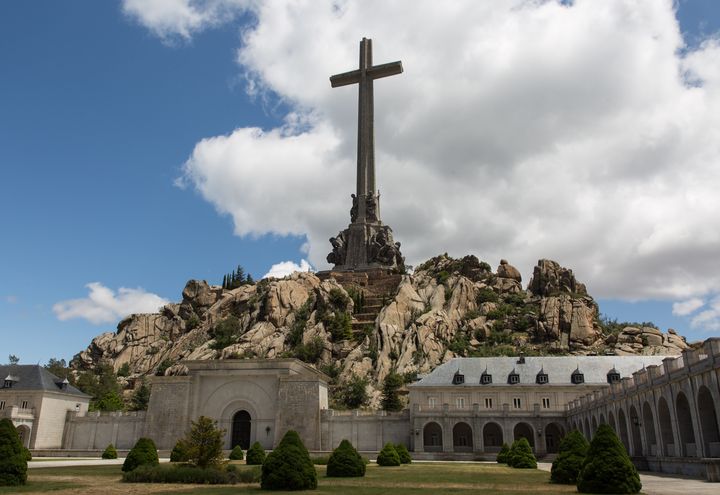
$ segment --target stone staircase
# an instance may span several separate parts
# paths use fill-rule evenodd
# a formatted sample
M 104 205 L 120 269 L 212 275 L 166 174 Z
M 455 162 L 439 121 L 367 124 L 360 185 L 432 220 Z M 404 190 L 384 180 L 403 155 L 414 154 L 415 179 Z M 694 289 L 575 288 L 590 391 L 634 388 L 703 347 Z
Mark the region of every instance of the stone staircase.
M 390 272 L 386 270 L 373 270 L 354 272 L 343 272 L 329 271 L 316 273 L 321 280 L 333 278 L 347 290 L 354 290 L 363 294 L 364 298 L 364 303 L 360 311 L 353 314 L 352 329 L 353 333 L 363 333 L 368 326 L 373 327 L 377 316 L 384 306 L 396 295 L 399 284 L 402 279 L 402 275 Z

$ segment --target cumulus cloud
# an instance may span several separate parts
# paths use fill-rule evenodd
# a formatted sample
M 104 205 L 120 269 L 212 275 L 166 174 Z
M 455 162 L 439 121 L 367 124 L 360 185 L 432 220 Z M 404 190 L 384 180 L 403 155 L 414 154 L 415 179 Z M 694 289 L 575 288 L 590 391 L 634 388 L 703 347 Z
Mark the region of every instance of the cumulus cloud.
M 686 316 L 691 314 L 700 308 L 704 305 L 704 300 L 697 298 L 693 298 L 685 301 L 677 302 L 673 303 L 672 308 L 672 314 L 678 316 Z
M 141 288 L 119 288 L 116 292 L 98 282 L 93 282 L 86 285 L 89 290 L 88 296 L 84 298 L 61 301 L 53 305 L 53 312 L 62 321 L 74 318 L 82 318 L 94 324 L 112 323 L 130 314 L 156 312 L 160 307 L 167 305 L 169 301 L 155 294 L 147 292 Z
M 237 234 L 255 236 L 270 234 L 307 236 L 307 260 L 322 270 L 329 247 L 328 238 L 347 225 L 354 184 L 357 90 L 353 85 L 331 90 L 327 76 L 356 67 L 358 42 L 364 35 L 373 39 L 375 64 L 401 59 L 406 72 L 375 83 L 376 160 L 383 220 L 392 226 L 410 265 L 447 250 L 452 255 L 475 254 L 493 264 L 506 257 L 528 277 L 538 258 L 552 258 L 571 268 L 594 296 L 610 298 L 688 300 L 720 293 L 720 272 L 716 269 L 720 240 L 717 216 L 720 200 L 720 44 L 710 39 L 693 49 L 684 46 L 672 0 L 576 0 L 569 6 L 558 1 L 448 2 L 320 1 L 233 2 L 235 13 L 243 9 L 255 19 L 245 26 L 236 58 L 250 90 L 281 98 L 292 110 L 278 129 L 243 128 L 198 142 L 181 177 L 219 210 L 232 216 Z M 186 6 L 211 19 L 221 2 L 180 2 L 172 14 L 142 9 L 143 2 L 124 2 L 135 6 L 136 17 L 155 33 L 171 32 L 184 36 L 214 23 L 192 23 Z
M 282 278 L 295 272 L 307 272 L 313 269 L 307 260 L 303 259 L 300 264 L 290 261 L 285 261 L 272 265 L 269 271 L 261 278 Z
M 708 305 L 708 309 L 702 311 L 692 318 L 691 325 L 694 328 L 698 328 L 707 331 L 720 331 L 720 295 L 711 301 Z

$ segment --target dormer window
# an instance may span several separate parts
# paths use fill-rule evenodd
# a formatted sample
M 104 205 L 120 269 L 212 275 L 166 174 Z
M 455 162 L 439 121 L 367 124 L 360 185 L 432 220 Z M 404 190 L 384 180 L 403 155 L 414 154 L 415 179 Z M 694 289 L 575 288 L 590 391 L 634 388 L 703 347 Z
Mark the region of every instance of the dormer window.
M 616 383 L 620 382 L 621 378 L 621 376 L 619 372 L 613 367 L 607 374 L 607 381 L 609 384 Z
M 482 374 L 480 378 L 480 384 L 486 385 L 488 384 L 492 384 L 492 375 L 488 373 L 486 369 Z
M 61 381 L 62 382 L 57 382 L 56 385 L 62 390 L 67 390 L 67 388 L 69 384 L 69 382 L 67 378 L 66 378 Z
M 508 376 L 508 383 L 511 384 L 518 384 L 520 381 L 520 377 L 518 373 L 517 373 L 514 368 Z
M 546 384 L 549 382 L 549 378 L 542 368 L 541 369 L 536 376 L 536 383 L 539 384 Z
M 14 382 L 18 381 L 18 380 L 15 376 L 11 375 L 7 375 L 4 380 L 3 388 L 12 388 Z
M 464 384 L 465 380 L 463 374 L 458 370 L 454 375 L 452 381 L 454 385 Z
M 574 384 L 580 384 L 584 383 L 584 374 L 580 371 L 578 366 L 578 368 L 571 374 L 571 382 Z

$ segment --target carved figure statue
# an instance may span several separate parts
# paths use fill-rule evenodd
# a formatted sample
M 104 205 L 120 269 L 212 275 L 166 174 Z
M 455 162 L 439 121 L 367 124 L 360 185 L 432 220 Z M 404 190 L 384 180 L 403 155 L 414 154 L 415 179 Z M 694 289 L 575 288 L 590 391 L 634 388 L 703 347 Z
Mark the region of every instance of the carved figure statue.
M 328 254 L 326 258 L 327 262 L 337 265 L 342 265 L 345 263 L 346 253 L 346 242 L 344 232 L 340 232 L 337 237 L 331 237 L 329 240 L 333 248 L 332 252 Z
M 366 201 L 366 217 L 367 221 L 372 222 L 378 222 L 377 211 L 377 200 L 374 194 L 371 193 L 367 196 Z
M 358 200 L 355 194 L 351 194 L 352 200 L 352 204 L 350 212 L 351 222 L 352 223 L 353 223 L 357 220 L 358 212 Z

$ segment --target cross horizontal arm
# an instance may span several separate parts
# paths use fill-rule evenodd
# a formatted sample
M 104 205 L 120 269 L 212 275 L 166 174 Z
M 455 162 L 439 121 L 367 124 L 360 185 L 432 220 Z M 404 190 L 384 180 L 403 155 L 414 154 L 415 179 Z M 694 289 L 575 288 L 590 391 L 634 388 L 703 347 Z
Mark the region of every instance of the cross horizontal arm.
M 401 61 L 396 61 L 371 67 L 367 69 L 367 74 L 373 79 L 377 79 L 398 74 L 402 73 L 403 69 Z
M 331 86 L 333 88 L 347 85 L 352 84 L 359 83 L 361 76 L 360 70 L 354 70 L 352 71 L 343 73 L 335 75 L 330 77 Z

